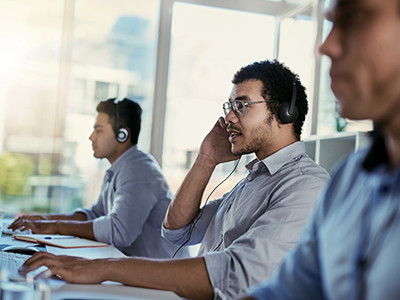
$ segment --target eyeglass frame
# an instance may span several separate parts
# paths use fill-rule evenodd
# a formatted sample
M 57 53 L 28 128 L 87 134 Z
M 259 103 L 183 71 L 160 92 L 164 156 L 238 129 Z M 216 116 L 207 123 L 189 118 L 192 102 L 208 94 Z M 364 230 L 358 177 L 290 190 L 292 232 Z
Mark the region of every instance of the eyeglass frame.
M 233 101 L 232 102 L 228 101 L 224 103 L 222 107 L 225 115 L 225 117 L 233 110 L 236 116 L 237 115 L 239 117 L 243 117 L 247 114 L 247 110 L 246 107 L 250 105 L 258 104 L 259 103 L 263 103 L 276 102 L 276 100 L 266 100 L 249 102 L 245 102 L 242 100 L 237 99 Z M 240 102 L 239 103 L 243 104 L 243 111 L 242 113 L 238 110 L 233 107 L 237 107 L 233 105 L 236 102 Z M 228 105 L 228 107 L 227 108 L 224 106 Z M 227 109 L 229 109 L 228 113 L 227 110 Z

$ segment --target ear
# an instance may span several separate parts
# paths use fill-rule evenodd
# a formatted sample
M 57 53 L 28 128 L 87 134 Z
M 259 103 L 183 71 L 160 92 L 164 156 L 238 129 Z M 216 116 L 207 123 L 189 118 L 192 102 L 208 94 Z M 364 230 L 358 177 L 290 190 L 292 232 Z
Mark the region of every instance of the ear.
M 293 126 L 293 123 L 286 123 L 282 122 L 280 118 L 279 119 L 279 115 L 278 117 L 276 114 L 275 119 L 277 125 L 276 126 L 280 129 L 291 127 L 292 124 Z

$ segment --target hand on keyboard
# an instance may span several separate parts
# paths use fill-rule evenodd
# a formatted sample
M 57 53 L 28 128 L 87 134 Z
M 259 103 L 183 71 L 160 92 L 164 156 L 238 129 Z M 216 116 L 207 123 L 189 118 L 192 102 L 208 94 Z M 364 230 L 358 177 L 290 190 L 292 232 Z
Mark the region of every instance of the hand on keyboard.
M 30 229 L 25 231 L 22 231 L 18 229 L 16 230 L 8 229 L 7 227 L 13 222 L 7 222 L 3 221 L 2 228 L 2 233 L 8 235 L 12 235 L 18 233 L 30 234 L 33 232 Z

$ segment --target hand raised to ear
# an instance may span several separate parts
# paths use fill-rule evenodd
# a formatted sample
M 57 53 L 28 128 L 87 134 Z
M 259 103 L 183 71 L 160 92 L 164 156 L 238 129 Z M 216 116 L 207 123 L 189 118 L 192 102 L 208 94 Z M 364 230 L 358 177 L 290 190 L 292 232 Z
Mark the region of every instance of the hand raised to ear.
M 227 131 L 227 125 L 223 117 L 220 117 L 217 121 L 212 129 L 204 139 L 200 147 L 200 151 L 199 155 L 206 156 L 210 162 L 216 165 L 220 163 L 231 161 L 238 159 L 241 156 L 233 155 L 231 151 L 231 144 L 229 141 L 229 135 Z

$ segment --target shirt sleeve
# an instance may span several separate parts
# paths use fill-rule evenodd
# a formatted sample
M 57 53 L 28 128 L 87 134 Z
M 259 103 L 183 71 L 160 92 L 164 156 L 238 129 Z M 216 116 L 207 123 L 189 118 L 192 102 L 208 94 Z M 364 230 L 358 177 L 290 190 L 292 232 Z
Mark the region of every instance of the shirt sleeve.
M 223 198 L 212 201 L 208 204 L 202 208 L 192 222 L 185 226 L 181 228 L 173 230 L 165 228 L 163 225 L 161 233 L 163 237 L 172 243 L 176 245 L 181 245 L 185 243 L 185 245 L 193 245 L 197 244 L 201 242 L 207 229 L 211 219 L 213 218 Z
M 105 208 L 104 207 L 102 201 L 101 202 L 99 198 L 98 201 L 89 208 L 79 208 L 74 211 L 75 212 L 80 212 L 85 214 L 88 221 L 89 220 L 93 220 L 102 215 L 104 215 Z
M 143 227 L 151 212 L 158 200 L 158 193 L 161 193 L 160 189 L 166 189 L 168 186 L 162 186 L 154 177 L 152 181 L 147 180 L 143 181 L 133 180 L 129 174 L 118 173 L 115 182 L 115 187 L 114 198 L 111 211 L 107 214 L 96 218 L 93 222 L 93 228 L 95 239 L 99 241 L 111 244 L 117 247 L 126 247 L 132 244 L 142 231 Z

